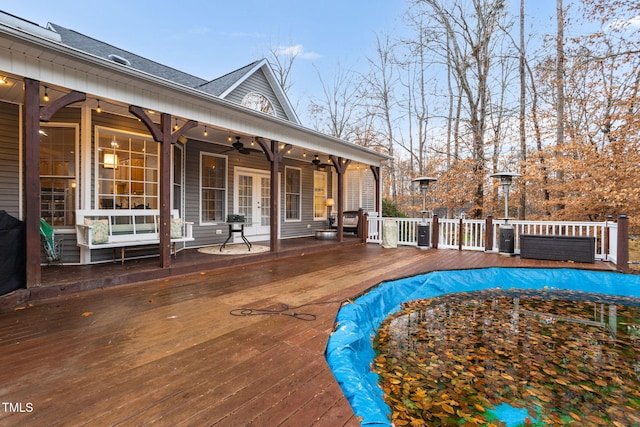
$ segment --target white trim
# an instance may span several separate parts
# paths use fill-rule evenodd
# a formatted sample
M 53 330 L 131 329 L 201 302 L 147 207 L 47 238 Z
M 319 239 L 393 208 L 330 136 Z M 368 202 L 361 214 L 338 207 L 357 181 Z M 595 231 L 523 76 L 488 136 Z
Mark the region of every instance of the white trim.
M 217 226 L 220 222 L 225 223 L 229 210 L 228 178 L 229 170 L 229 157 L 226 155 L 204 151 L 200 151 L 199 154 L 198 181 L 198 225 L 203 226 Z M 218 222 L 214 221 L 210 221 L 204 222 L 202 218 L 202 160 L 204 156 L 220 158 L 226 159 L 225 160 L 224 189 L 225 193 L 224 197 L 225 201 L 225 205 L 222 220 Z

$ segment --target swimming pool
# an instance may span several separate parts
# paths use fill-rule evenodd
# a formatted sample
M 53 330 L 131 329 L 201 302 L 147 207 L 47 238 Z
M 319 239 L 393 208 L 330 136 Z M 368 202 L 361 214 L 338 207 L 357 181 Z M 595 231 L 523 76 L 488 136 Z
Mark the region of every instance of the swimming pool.
M 640 277 L 612 272 L 601 272 L 566 269 L 538 269 L 491 268 L 487 269 L 436 272 L 383 283 L 341 309 L 336 319 L 336 328 L 327 345 L 326 358 L 336 378 L 362 425 L 390 425 L 390 410 L 384 401 L 383 392 L 378 383 L 378 375 L 370 369 L 375 356 L 372 341 L 381 323 L 386 317 L 400 309 L 401 303 L 417 299 L 437 297 L 448 293 L 465 292 L 496 288 L 509 289 L 552 289 L 591 292 L 619 296 L 640 297 Z

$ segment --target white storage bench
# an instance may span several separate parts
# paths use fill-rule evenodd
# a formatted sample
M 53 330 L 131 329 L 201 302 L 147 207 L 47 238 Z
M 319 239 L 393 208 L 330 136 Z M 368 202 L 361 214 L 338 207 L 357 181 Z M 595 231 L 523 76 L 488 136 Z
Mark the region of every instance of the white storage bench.
M 112 260 L 116 260 L 116 250 L 120 248 L 120 260 L 124 263 L 126 248 L 141 247 L 151 245 L 160 245 L 160 225 L 159 210 L 155 209 L 93 209 L 93 210 L 76 210 L 76 226 L 77 244 L 81 249 L 81 264 L 91 264 L 91 250 L 113 248 L 114 255 Z M 171 210 L 171 240 L 173 254 L 175 255 L 177 243 L 190 241 L 194 240 L 192 233 L 193 222 L 182 221 L 177 210 Z

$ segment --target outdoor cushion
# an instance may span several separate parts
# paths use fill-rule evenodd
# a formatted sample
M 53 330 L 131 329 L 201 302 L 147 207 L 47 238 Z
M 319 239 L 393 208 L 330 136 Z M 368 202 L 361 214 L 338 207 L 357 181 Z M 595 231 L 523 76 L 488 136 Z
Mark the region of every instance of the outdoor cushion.
M 108 221 L 105 219 L 97 220 L 93 220 L 85 218 L 83 223 L 88 226 L 92 226 L 92 244 L 100 244 L 107 243 L 109 238 L 108 231 Z
M 182 236 L 182 220 L 179 218 L 173 218 L 171 222 L 171 238 L 181 238 Z

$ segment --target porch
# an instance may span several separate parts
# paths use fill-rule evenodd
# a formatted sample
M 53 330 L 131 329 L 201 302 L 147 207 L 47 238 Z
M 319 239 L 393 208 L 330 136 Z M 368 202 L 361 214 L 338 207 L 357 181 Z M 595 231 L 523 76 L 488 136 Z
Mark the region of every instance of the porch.
M 341 302 L 354 297 L 381 281 L 437 270 L 491 267 L 563 267 L 614 270 L 612 263 L 585 264 L 522 259 L 477 251 L 421 250 L 406 246 L 387 250 L 378 245 L 346 244 L 341 247 L 320 240 L 313 254 L 308 248 L 294 257 L 263 259 L 256 254 L 248 264 L 229 264 L 211 271 L 211 265 L 189 265 L 194 273 L 179 275 L 177 269 L 187 270 L 187 258 L 202 261 L 201 254 L 181 253 L 167 276 L 123 286 L 64 295 L 48 301 L 33 301 L 33 306 L 0 314 L 0 361 L 7 369 L 0 371 L 0 399 L 11 403 L 13 410 L 0 411 L 1 425 L 139 425 L 146 424 L 169 425 L 354 426 L 359 425 L 324 359 L 324 349 Z M 130 262 L 123 265 L 92 265 L 78 275 L 82 277 L 124 274 L 141 279 L 153 279 L 142 263 Z M 286 303 L 297 312 L 311 315 L 306 322 L 290 316 L 294 310 L 285 311 L 287 315 L 231 316 L 231 310 L 243 307 L 279 310 Z M 148 264 L 157 270 L 157 258 Z M 44 268 L 47 275 L 56 271 Z

